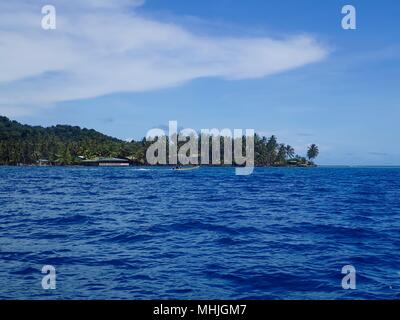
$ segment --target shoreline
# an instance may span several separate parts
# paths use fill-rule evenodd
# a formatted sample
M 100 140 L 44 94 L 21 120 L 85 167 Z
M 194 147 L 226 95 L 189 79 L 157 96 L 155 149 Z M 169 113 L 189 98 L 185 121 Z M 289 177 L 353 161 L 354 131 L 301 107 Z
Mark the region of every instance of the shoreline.
M 171 168 L 171 169 L 176 167 L 176 165 L 148 165 L 144 164 L 136 165 L 125 165 L 127 166 L 111 165 L 103 166 L 101 165 L 91 166 L 79 164 L 74 164 L 66 165 L 60 164 L 52 165 L 48 164 L 44 165 L 30 164 L 0 164 L 0 167 L 70 167 L 93 168 L 153 168 Z M 258 165 L 254 165 L 254 168 L 306 168 L 329 167 L 335 167 L 333 166 L 320 166 L 315 164 L 313 165 L 272 165 L 268 166 Z M 180 165 L 179 168 L 188 168 L 196 166 L 203 168 L 243 168 L 246 166 L 222 165 Z M 350 166 L 342 166 L 345 167 L 352 167 Z
M 25 164 L 21 165 L 5 164 L 0 164 L 0 168 L 3 167 L 19 167 L 52 168 L 56 167 L 65 168 L 108 168 L 106 167 L 113 168 L 168 168 L 172 169 L 176 166 L 172 165 L 141 165 L 119 166 L 95 166 L 73 165 L 45 165 Z M 296 166 L 292 165 L 284 166 L 263 166 L 257 165 L 253 168 L 313 168 L 318 168 L 325 169 L 323 168 L 332 169 L 355 169 L 370 168 L 372 169 L 377 168 L 396 169 L 400 168 L 400 165 L 325 165 L 303 166 Z M 201 168 L 239 168 L 239 166 L 226 166 L 200 165 Z M 195 165 L 189 166 L 181 166 L 184 167 L 190 167 Z
M 378 165 L 380 164 L 372 165 L 351 165 L 319 164 L 302 164 L 300 165 L 254 165 L 254 168 L 400 168 L 400 164 L 398 165 Z M 62 164 L 0 164 L 0 167 L 115 167 L 123 167 L 128 168 L 132 167 L 155 168 L 162 168 L 160 167 L 173 168 L 177 165 L 159 165 L 137 164 L 131 164 L 123 166 L 115 165 L 110 165 L 104 166 L 100 165 L 92 166 L 81 164 L 70 164 L 66 165 Z M 196 166 L 208 168 L 239 168 L 245 166 L 225 165 L 200 165 L 193 164 L 189 165 L 180 165 L 180 167 L 191 167 Z

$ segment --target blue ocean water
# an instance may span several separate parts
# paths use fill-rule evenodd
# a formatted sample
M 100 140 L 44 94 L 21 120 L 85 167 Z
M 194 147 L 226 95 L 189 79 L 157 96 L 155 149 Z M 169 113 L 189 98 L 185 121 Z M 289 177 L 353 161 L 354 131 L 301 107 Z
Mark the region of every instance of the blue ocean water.
M 400 298 L 400 168 L 257 168 L 252 176 L 236 176 L 232 168 L 203 168 L 195 171 L 179 172 L 160 168 L 0 167 L 0 299 L 396 299 Z M 43 275 L 40 269 L 45 265 L 54 265 L 57 273 L 56 290 L 43 290 L 41 284 Z M 342 267 L 350 264 L 356 268 L 357 290 L 342 290 Z

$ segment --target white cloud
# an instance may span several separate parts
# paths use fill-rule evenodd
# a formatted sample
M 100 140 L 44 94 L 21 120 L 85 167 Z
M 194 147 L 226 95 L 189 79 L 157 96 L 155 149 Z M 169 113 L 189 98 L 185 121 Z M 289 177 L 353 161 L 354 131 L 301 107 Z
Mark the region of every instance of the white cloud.
M 17 3 L 0 4 L 0 114 L 13 115 L 13 109 L 17 114 L 34 111 L 41 106 L 51 106 L 58 102 L 94 97 L 119 92 L 136 92 L 171 87 L 200 77 L 217 77 L 230 80 L 258 78 L 289 70 L 319 61 L 327 55 L 327 50 L 312 38 L 307 36 L 296 36 L 286 39 L 202 36 L 195 34 L 183 26 L 154 20 L 140 15 L 135 7 L 141 5 L 143 1 L 137 0 L 108 0 L 52 1 L 57 10 L 57 30 L 51 31 L 42 30 L 40 26 L 41 8 L 36 1 L 22 0 Z

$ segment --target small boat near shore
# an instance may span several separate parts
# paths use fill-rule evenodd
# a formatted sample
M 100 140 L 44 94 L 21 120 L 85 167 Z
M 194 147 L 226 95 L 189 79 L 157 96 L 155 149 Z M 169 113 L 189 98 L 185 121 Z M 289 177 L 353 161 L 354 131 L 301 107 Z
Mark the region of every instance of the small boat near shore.
M 178 171 L 189 171 L 196 170 L 200 168 L 200 166 L 197 166 L 193 167 L 176 167 L 171 170 Z

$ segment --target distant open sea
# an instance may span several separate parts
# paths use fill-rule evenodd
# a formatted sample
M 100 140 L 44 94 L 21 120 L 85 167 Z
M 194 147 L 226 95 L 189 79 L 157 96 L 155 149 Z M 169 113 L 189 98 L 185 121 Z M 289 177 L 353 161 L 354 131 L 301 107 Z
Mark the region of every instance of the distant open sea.
M 400 168 L 257 168 L 251 176 L 235 176 L 233 168 L 203 168 L 194 171 L 178 172 L 162 168 L 5 167 L 0 167 L 0 299 L 400 299 Z M 345 290 L 341 288 L 342 267 L 350 264 L 356 268 L 357 290 Z M 54 265 L 57 273 L 56 290 L 43 290 L 41 284 L 43 275 L 40 271 L 44 265 Z

